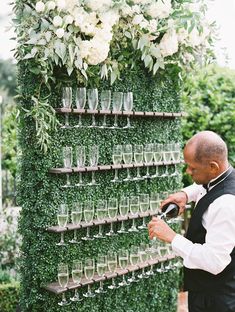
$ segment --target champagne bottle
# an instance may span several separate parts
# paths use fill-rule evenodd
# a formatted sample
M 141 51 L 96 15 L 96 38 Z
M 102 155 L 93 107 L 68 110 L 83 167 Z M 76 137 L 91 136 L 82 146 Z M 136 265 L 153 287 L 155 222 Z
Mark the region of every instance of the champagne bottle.
M 180 209 L 178 205 L 172 202 L 165 204 L 162 208 L 162 212 L 159 217 L 162 218 L 166 217 L 169 218 L 174 218 L 178 216 L 179 212 Z

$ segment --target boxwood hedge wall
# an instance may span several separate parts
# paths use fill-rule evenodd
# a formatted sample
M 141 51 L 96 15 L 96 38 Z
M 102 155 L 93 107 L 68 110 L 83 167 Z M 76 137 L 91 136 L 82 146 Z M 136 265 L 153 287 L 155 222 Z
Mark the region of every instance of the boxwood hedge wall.
M 71 271 L 72 260 L 95 256 L 101 252 L 107 253 L 108 250 L 117 250 L 121 247 L 129 248 L 130 245 L 148 241 L 148 235 L 147 231 L 136 233 L 121 234 L 100 240 L 82 242 L 79 246 L 68 244 L 67 247 L 55 246 L 60 238 L 59 234 L 45 232 L 46 227 L 57 224 L 56 211 L 61 202 L 83 201 L 89 198 L 95 201 L 100 198 L 119 197 L 123 194 L 129 196 L 133 194 L 142 193 L 158 192 L 177 189 L 181 186 L 181 176 L 167 178 L 146 180 L 138 182 L 110 183 L 114 175 L 113 171 L 96 173 L 96 178 L 100 185 L 78 188 L 60 189 L 66 179 L 65 175 L 53 175 L 48 173 L 49 168 L 62 167 L 62 146 L 69 145 L 75 147 L 79 145 L 84 145 L 88 148 L 94 144 L 99 144 L 100 154 L 99 164 L 112 164 L 112 147 L 116 144 L 143 144 L 153 142 L 181 141 L 179 118 L 172 119 L 154 118 L 143 119 L 139 118 L 131 119 L 134 129 L 93 129 L 89 128 L 73 129 L 60 129 L 56 132 L 51 132 L 52 142 L 49 152 L 45 155 L 36 145 L 36 132 L 34 119 L 26 116 L 25 109 L 29 109 L 32 104 L 30 98 L 38 84 L 37 76 L 30 72 L 30 63 L 19 65 L 19 84 L 23 99 L 19 104 L 20 111 L 19 126 L 19 141 L 22 154 L 19 161 L 20 179 L 18 186 L 18 202 L 22 207 L 20 226 L 20 231 L 23 237 L 21 265 L 21 309 L 25 312 L 63 311 L 120 312 L 143 312 L 147 311 L 170 312 L 176 311 L 177 294 L 178 290 L 179 272 L 173 270 L 155 276 L 116 290 L 110 290 L 104 295 L 98 295 L 92 299 L 88 298 L 77 304 L 73 303 L 69 306 L 62 309 L 57 304 L 61 297 L 44 290 L 43 285 L 57 280 L 57 266 L 59 262 L 68 262 Z M 167 111 L 176 112 L 180 111 L 179 94 L 179 85 L 177 75 L 177 71 L 173 68 L 166 70 L 153 79 L 145 70 L 140 67 L 137 71 L 130 71 L 122 75 L 121 80 L 115 82 L 113 86 L 109 86 L 107 82 L 99 85 L 99 90 L 106 89 L 125 91 L 129 90 L 134 92 L 134 111 Z M 75 77 L 65 78 L 62 72 L 58 71 L 55 76 L 55 84 L 51 84 L 50 104 L 54 107 L 61 107 L 61 88 L 69 83 L 73 88 L 77 86 Z M 81 117 L 84 124 L 90 124 L 91 116 Z M 69 118 L 70 124 L 76 124 L 78 117 L 74 116 Z M 72 238 L 73 232 L 65 233 L 66 242 Z M 72 182 L 78 182 L 78 175 L 74 174 L 70 177 Z M 85 182 L 91 179 L 91 174 L 83 174 Z M 126 170 L 119 171 L 120 177 L 126 177 Z M 126 124 L 126 118 L 119 117 L 120 124 Z M 85 231 L 78 231 L 79 237 L 84 236 Z M 113 124 L 113 117 L 108 117 L 108 123 Z M 62 124 L 65 116 L 58 116 Z M 95 227 L 91 232 L 95 234 L 99 228 Z M 96 117 L 97 122 L 102 122 L 102 117 Z M 73 292 L 66 294 L 68 298 L 72 296 Z M 104 231 L 110 230 L 108 224 Z M 133 168 L 132 175 L 137 174 Z M 141 169 L 143 175 L 146 169 Z M 154 166 L 150 171 L 155 172 Z M 86 287 L 79 292 L 86 291 Z M 140 225 L 142 220 L 137 221 Z

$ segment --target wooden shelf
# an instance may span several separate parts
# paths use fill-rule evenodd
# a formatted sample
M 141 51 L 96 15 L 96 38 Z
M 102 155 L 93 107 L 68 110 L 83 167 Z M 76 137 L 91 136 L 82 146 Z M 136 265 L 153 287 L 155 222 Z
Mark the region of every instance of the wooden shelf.
M 102 110 L 97 110 L 83 109 L 63 108 L 55 108 L 55 111 L 60 114 L 74 114 L 95 115 L 112 115 L 136 117 L 155 117 L 170 118 L 183 117 L 187 116 L 187 113 L 183 112 L 174 112 L 176 113 L 170 112 L 147 112 L 127 111 L 122 111 Z
M 84 221 L 77 225 L 74 225 L 69 223 L 65 228 L 63 227 L 56 226 L 48 227 L 46 230 L 49 232 L 59 233 L 64 232 L 80 229 L 89 227 L 107 224 L 113 223 L 141 218 L 157 215 L 155 214 L 157 213 L 150 210 L 147 211 L 142 213 L 138 213 L 137 215 L 133 215 L 129 213 L 127 216 L 120 216 L 120 215 L 113 219 L 108 218 L 102 221 L 96 220 L 96 219 L 91 222 L 92 223 L 87 223 Z
M 82 173 L 96 171 L 103 171 L 119 169 L 136 168 L 141 167 L 145 167 L 160 166 L 173 165 L 183 163 L 182 161 L 172 161 L 168 162 L 159 162 L 157 163 L 153 162 L 146 164 L 147 163 L 131 164 L 125 164 L 111 165 L 107 165 L 93 166 L 95 167 L 88 166 L 80 168 L 79 167 L 65 168 L 53 168 L 49 169 L 49 173 L 56 174 L 62 174 L 77 173 L 81 172 Z
M 43 287 L 45 289 L 56 294 L 60 294 L 73 289 L 80 288 L 89 284 L 93 284 L 98 282 L 108 280 L 115 277 L 124 275 L 130 272 L 136 271 L 159 263 L 174 259 L 177 256 L 173 255 L 166 255 L 168 256 L 160 257 L 155 258 L 157 259 L 147 261 L 143 263 L 138 263 L 138 264 L 134 266 L 130 265 L 125 269 L 117 268 L 114 273 L 108 273 L 110 272 L 105 273 L 105 275 L 101 277 L 96 274 L 94 276 L 91 281 L 86 279 L 87 278 L 82 278 L 80 283 L 78 284 L 73 283 L 72 279 L 69 279 L 69 282 L 66 288 L 61 288 L 58 282 L 54 282 L 47 285 Z

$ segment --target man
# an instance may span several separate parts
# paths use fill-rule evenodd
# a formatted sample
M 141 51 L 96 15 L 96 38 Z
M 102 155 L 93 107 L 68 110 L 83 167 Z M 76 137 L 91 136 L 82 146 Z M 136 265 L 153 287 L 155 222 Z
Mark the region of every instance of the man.
M 227 148 L 225 143 L 216 133 L 209 131 L 202 131 L 192 137 L 187 143 L 184 149 L 184 157 L 187 168 L 186 172 L 191 176 L 195 183 L 179 192 L 171 195 L 161 203 L 162 206 L 169 202 L 174 202 L 179 205 L 181 213 L 183 211 L 186 203 L 194 201 L 196 204 L 187 230 L 186 237 L 177 234 L 161 219 L 154 217 L 149 224 L 149 234 L 150 238 L 156 237 L 166 242 L 170 242 L 175 253 L 183 258 L 184 267 L 184 284 L 185 288 L 188 292 L 188 298 L 189 312 L 235 312 L 235 171 L 229 164 L 227 158 Z

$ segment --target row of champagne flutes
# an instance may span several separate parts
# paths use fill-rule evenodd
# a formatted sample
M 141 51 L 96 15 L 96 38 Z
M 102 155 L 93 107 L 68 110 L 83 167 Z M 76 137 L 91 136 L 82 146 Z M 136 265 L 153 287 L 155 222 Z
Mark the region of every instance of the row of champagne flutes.
M 133 92 L 127 92 L 123 93 L 118 91 L 111 93 L 111 90 L 105 90 L 101 91 L 99 96 L 97 88 L 91 89 L 87 89 L 84 87 L 80 88 L 76 88 L 75 93 L 75 101 L 77 109 L 84 109 L 87 101 L 89 110 L 98 110 L 99 100 L 100 98 L 100 108 L 103 110 L 110 110 L 111 104 L 112 101 L 112 112 L 120 112 L 123 106 L 124 111 L 132 111 L 133 107 Z M 64 87 L 62 90 L 62 103 L 64 108 L 72 108 L 72 101 L 73 91 L 72 87 Z M 107 126 L 106 120 L 106 116 L 104 113 L 102 125 L 97 125 L 94 113 L 92 116 L 92 124 L 87 127 L 94 128 L 107 128 L 115 129 L 119 128 L 117 121 L 118 121 L 118 115 L 115 115 L 114 120 L 113 126 Z M 67 113 L 65 116 L 65 123 L 61 128 L 71 128 L 71 125 L 69 123 L 69 116 Z M 76 128 L 85 127 L 82 123 L 81 114 L 79 114 L 79 119 L 78 124 L 73 127 Z M 121 128 L 131 128 L 129 114 L 127 117 L 127 125 Z
M 166 257 L 173 254 L 169 244 L 158 243 L 158 248 L 153 248 L 148 244 L 142 242 L 139 246 L 133 245 L 128 249 L 122 248 L 116 252 L 112 251 L 108 251 L 107 254 L 99 254 L 96 259 L 92 258 L 88 258 L 83 261 L 79 260 L 74 260 L 72 266 L 72 280 L 75 285 L 79 286 L 82 279 L 84 277 L 88 280 L 93 282 L 93 279 L 96 272 L 99 277 L 104 277 L 110 273 L 115 273 L 119 269 L 127 269 L 128 265 L 136 266 L 139 263 L 145 263 L 150 260 L 157 260 L 161 257 Z M 107 289 L 115 289 L 123 286 L 127 286 L 133 283 L 135 283 L 142 279 L 147 278 L 158 273 L 166 272 L 166 271 L 179 268 L 182 263 L 178 260 L 172 259 L 170 262 L 169 260 L 165 266 L 163 261 L 157 266 L 155 271 L 152 263 L 146 272 L 144 267 L 136 275 L 134 270 L 127 280 L 124 273 L 122 276 L 122 280 L 117 284 L 113 276 L 112 279 L 111 284 L 108 285 Z M 69 280 L 69 272 L 68 265 L 61 262 L 58 266 L 58 279 L 59 285 L 63 288 L 67 287 Z M 89 283 L 87 292 L 82 295 L 85 297 L 94 297 L 95 293 L 100 294 L 107 292 L 103 284 L 103 280 L 101 280 L 98 288 L 93 293 Z M 79 296 L 77 288 L 75 288 L 75 292 L 73 297 L 69 299 L 74 302 L 80 301 L 83 299 Z M 58 305 L 67 305 L 71 303 L 66 300 L 65 293 L 63 293 L 62 301 Z
M 125 145 L 114 145 L 113 150 L 112 156 L 114 164 L 139 164 L 143 163 L 146 165 L 148 165 L 154 162 L 157 165 L 162 162 L 163 161 L 167 163 L 174 161 L 180 161 L 181 152 L 180 151 L 180 143 L 164 143 L 166 144 L 158 143 L 149 143 L 151 144 L 139 145 L 133 145 L 129 144 Z M 143 177 L 140 174 L 140 167 L 137 167 L 137 174 L 135 177 L 131 177 L 129 168 L 127 168 L 127 177 L 121 181 L 118 177 L 118 169 L 115 169 L 115 174 L 114 178 L 111 182 L 134 181 L 146 179 L 160 177 L 169 177 L 168 167 L 166 165 L 166 169 L 165 173 L 160 174 L 157 166 L 156 167 L 156 171 L 154 175 L 150 175 L 149 171 L 149 167 L 147 166 L 146 173 Z M 176 165 L 175 165 L 175 170 L 170 176 L 177 176 Z
M 93 236 L 90 235 L 90 226 L 86 226 L 86 235 L 81 239 L 86 241 L 100 238 L 104 238 L 107 236 L 112 236 L 117 235 L 117 233 L 121 234 L 131 232 L 138 232 L 141 230 L 146 229 L 146 217 L 143 217 L 142 224 L 137 227 L 135 219 L 139 217 L 139 213 L 143 213 L 149 210 L 156 214 L 160 213 L 159 209 L 160 205 L 160 202 L 168 196 L 168 192 L 159 192 L 161 193 L 141 194 L 137 195 L 139 196 L 121 197 L 119 201 L 117 198 L 99 199 L 96 203 L 90 200 L 82 202 L 75 202 L 72 204 L 70 216 L 73 225 L 77 226 L 84 220 L 86 224 L 93 225 L 93 221 L 97 220 L 101 222 L 109 221 L 110 225 L 110 229 L 108 233 L 103 234 L 102 224 L 99 224 L 99 230 L 97 234 Z M 58 209 L 57 216 L 58 225 L 65 229 L 69 221 L 69 212 L 70 208 L 68 204 L 61 204 Z M 132 226 L 126 230 L 124 221 L 122 219 L 120 229 L 115 233 L 113 226 L 113 222 L 117 221 L 117 216 L 126 217 L 129 213 L 133 217 L 132 222 Z M 82 242 L 77 240 L 77 229 L 74 229 L 74 238 L 68 242 L 76 244 Z M 64 232 L 61 232 L 61 237 L 60 241 L 57 245 L 61 246 L 66 245 L 64 238 Z M 171 223 L 180 221 L 177 218 L 167 221 Z

